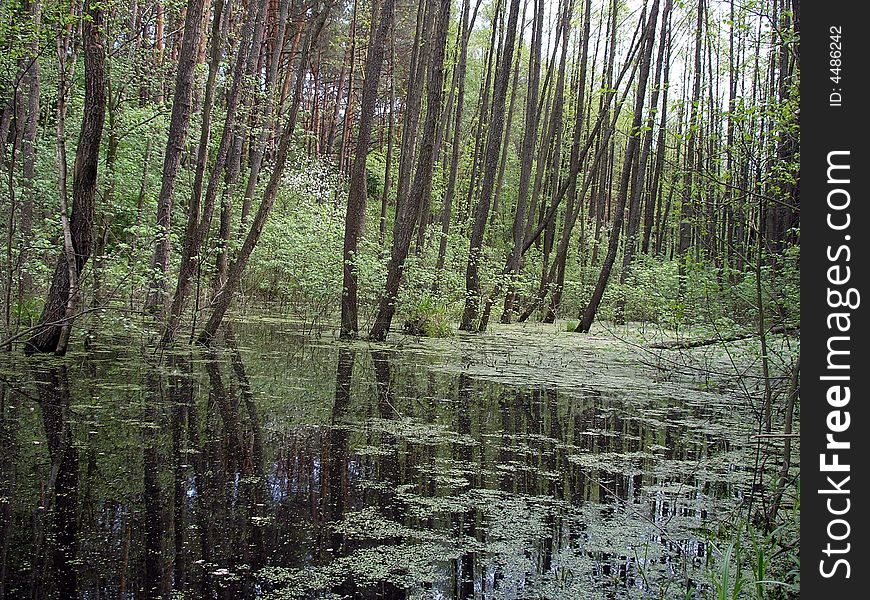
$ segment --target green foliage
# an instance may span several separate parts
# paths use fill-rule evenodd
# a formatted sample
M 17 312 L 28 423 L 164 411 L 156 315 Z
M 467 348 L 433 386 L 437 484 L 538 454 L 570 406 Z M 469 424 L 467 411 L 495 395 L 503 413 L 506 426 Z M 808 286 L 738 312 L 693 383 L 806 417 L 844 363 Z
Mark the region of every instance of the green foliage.
M 340 299 L 342 275 L 342 252 L 344 211 L 332 201 L 340 190 L 333 168 L 327 163 L 313 161 L 300 165 L 285 176 L 274 210 L 264 229 L 260 242 L 253 254 L 245 278 L 247 292 L 260 300 L 276 302 L 288 307 L 295 313 L 311 318 L 332 313 Z M 364 247 L 365 258 L 357 256 L 357 263 L 362 281 L 367 282 L 379 266 L 370 262 L 371 253 Z
M 797 598 L 800 587 L 800 558 L 797 553 L 784 551 L 798 544 L 800 539 L 800 514 L 799 491 L 797 488 L 789 500 L 793 502 L 792 507 L 772 530 L 768 531 L 761 526 L 745 519 L 733 525 L 724 524 L 718 535 L 724 544 L 724 549 L 714 552 L 710 566 L 710 576 L 715 600 L 736 600 L 740 598 L 750 598 L 754 600 L 773 600 Z
M 448 317 L 447 307 L 432 295 L 422 294 L 416 302 L 405 308 L 406 316 L 404 327 L 405 333 L 426 337 L 448 337 L 452 335 L 452 329 Z

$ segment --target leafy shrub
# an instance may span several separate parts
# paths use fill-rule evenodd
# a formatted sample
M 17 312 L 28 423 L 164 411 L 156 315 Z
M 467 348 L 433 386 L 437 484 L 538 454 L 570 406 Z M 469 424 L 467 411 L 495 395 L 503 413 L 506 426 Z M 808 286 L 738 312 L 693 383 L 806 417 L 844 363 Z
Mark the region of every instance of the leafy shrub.
M 407 307 L 407 313 L 404 325 L 404 331 L 410 334 L 425 337 L 448 337 L 452 335 L 452 329 L 449 321 L 447 307 L 428 294 L 424 294 L 418 300 Z

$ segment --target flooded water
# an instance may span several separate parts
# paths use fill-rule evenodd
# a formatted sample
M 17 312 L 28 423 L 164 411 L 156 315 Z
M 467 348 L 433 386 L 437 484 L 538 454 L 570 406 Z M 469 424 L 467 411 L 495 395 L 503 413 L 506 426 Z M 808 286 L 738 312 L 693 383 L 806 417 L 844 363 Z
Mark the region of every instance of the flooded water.
M 158 357 L 130 346 L 101 348 L 64 359 L 5 357 L 0 377 L 0 498 L 2 509 L 2 598 L 270 598 L 391 598 L 463 599 L 692 597 L 706 577 L 709 531 L 738 503 L 751 482 L 745 467 L 749 420 L 737 400 L 639 365 L 611 342 L 511 328 L 495 334 L 436 341 L 399 340 L 391 345 L 344 344 L 303 336 L 294 326 L 264 321 L 234 325 L 219 349 Z

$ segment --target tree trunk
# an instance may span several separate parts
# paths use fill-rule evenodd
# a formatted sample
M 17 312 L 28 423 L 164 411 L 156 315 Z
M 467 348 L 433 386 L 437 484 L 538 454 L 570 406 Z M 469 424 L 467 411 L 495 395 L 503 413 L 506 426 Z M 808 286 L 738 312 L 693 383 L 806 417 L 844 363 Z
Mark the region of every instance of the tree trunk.
M 526 99 L 524 133 L 520 158 L 521 162 L 515 215 L 512 229 L 513 245 L 508 264 L 508 275 L 516 278 L 519 268 L 526 228 L 525 220 L 528 210 L 528 197 L 532 170 L 534 149 L 537 138 L 537 126 L 539 121 L 537 109 L 539 91 L 544 8 L 544 0 L 536 0 L 531 50 L 529 61 L 528 86 Z M 500 322 L 511 323 L 514 307 L 515 289 L 512 284 L 508 289 Z
M 630 179 L 643 115 L 643 108 L 649 74 L 652 45 L 658 14 L 659 0 L 654 0 L 640 46 L 644 48 L 640 60 L 640 71 L 632 125 L 626 146 L 622 173 L 620 181 L 619 198 L 615 211 L 608 249 L 596 286 L 576 331 L 585 333 L 590 330 L 607 285 L 616 256 L 628 197 Z
M 174 193 L 180 162 L 187 136 L 192 108 L 191 104 L 198 47 L 204 7 L 204 0 L 191 0 L 187 5 L 182 46 L 179 58 L 168 138 L 164 159 L 161 188 L 158 199 L 157 218 L 158 235 L 151 264 L 152 276 L 145 305 L 146 311 L 155 314 L 159 313 L 164 301 L 171 249 L 171 220 Z
M 486 150 L 480 196 L 474 212 L 474 221 L 470 239 L 469 254 L 466 271 L 466 298 L 460 328 L 466 331 L 472 331 L 476 329 L 480 298 L 479 264 L 481 249 L 493 191 L 504 123 L 505 101 L 515 45 L 519 7 L 519 0 L 511 0 L 504 48 L 495 78 L 490 126 L 488 131 Z
M 197 339 L 197 343 L 208 346 L 216 335 L 221 323 L 240 284 L 244 270 L 261 234 L 267 218 L 274 204 L 289 153 L 301 103 L 304 81 L 312 48 L 319 37 L 332 6 L 332 2 L 321 4 L 318 15 L 312 24 L 308 39 L 299 61 L 291 106 L 281 137 L 275 163 L 260 204 L 249 231 L 235 260 L 229 268 L 226 282 L 214 298 L 212 312 L 207 322 Z
M 470 0 L 463 0 L 463 12 L 461 30 L 462 39 L 459 51 L 457 83 L 457 97 L 455 123 L 453 133 L 451 156 L 447 187 L 444 198 L 440 220 L 441 230 L 440 234 L 435 279 L 433 283 L 433 292 L 437 293 L 440 286 L 440 279 L 443 271 L 446 258 L 447 241 L 451 223 L 453 202 L 455 195 L 461 147 L 462 120 L 464 111 L 465 87 L 467 67 L 468 48 L 470 33 L 474 20 L 469 18 Z M 475 10 L 475 17 L 482 0 L 478 0 Z
M 442 109 L 444 70 L 444 58 L 449 29 L 451 0 L 441 0 L 437 6 L 438 11 L 435 16 L 434 46 L 428 59 L 429 70 L 427 86 L 427 110 L 414 181 L 407 199 L 401 202 L 397 198 L 397 211 L 394 229 L 392 249 L 384 292 L 381 298 L 377 315 L 369 336 L 376 340 L 384 340 L 388 332 L 396 309 L 397 296 L 405 261 L 409 252 L 414 225 L 417 220 L 422 202 L 431 189 L 433 168 L 435 160 L 435 139 Z
M 25 59 L 29 61 L 29 67 L 25 73 L 27 86 L 27 114 L 22 137 L 22 156 L 23 186 L 24 190 L 19 223 L 20 241 L 19 253 L 17 258 L 18 276 L 17 300 L 19 315 L 24 300 L 32 288 L 32 278 L 28 269 L 29 249 L 31 243 L 35 197 L 34 183 L 36 176 L 36 146 L 39 116 L 40 72 L 38 59 L 39 49 L 39 32 L 41 28 L 41 8 L 39 0 L 33 0 L 30 7 L 34 37 L 30 50 L 30 55 Z
M 698 105 L 700 96 L 702 40 L 704 17 L 704 0 L 699 0 L 697 16 L 695 39 L 695 51 L 693 71 L 694 82 L 692 89 L 692 95 L 688 130 L 687 134 L 688 138 L 685 160 L 686 168 L 684 172 L 682 201 L 680 213 L 679 235 L 678 248 L 679 292 L 681 296 L 685 293 L 687 253 L 691 245 L 695 214 L 695 199 L 693 189 L 693 176 L 696 141 L 698 137 Z
M 25 343 L 25 353 L 52 352 L 62 355 L 66 352 L 69 333 L 77 306 L 75 301 L 79 291 L 77 279 L 90 255 L 92 248 L 99 153 L 106 108 L 105 53 L 102 27 L 104 23 L 102 6 L 89 3 L 82 30 L 85 67 L 85 93 L 81 131 L 73 171 L 73 204 L 65 239 L 65 249 L 57 263 L 40 320 L 41 328 Z M 61 207 L 65 209 L 66 200 L 62 189 Z M 60 45 L 59 50 L 65 54 L 67 50 Z
M 268 4 L 267 0 L 259 0 L 259 5 L 251 1 L 238 56 L 232 84 L 227 96 L 226 116 L 221 138 L 206 190 L 204 202 L 200 201 L 202 179 L 207 155 L 200 151 L 203 164 L 198 166 L 199 188 L 195 185 L 188 212 L 188 221 L 176 288 L 162 340 L 164 344 L 172 342 L 177 332 L 184 305 L 197 264 L 200 251 L 209 230 L 221 176 L 225 166 L 233 136 L 237 106 L 246 64 L 254 62 L 261 45 L 264 28 L 264 13 Z M 220 57 L 220 21 L 216 12 L 216 21 L 213 28 L 214 38 L 210 68 L 210 77 L 218 68 Z M 207 87 L 207 103 L 204 111 L 202 140 L 208 144 L 214 88 Z M 251 42 L 247 42 L 248 35 L 253 35 Z M 200 217 L 200 205 L 203 213 Z
M 372 23 L 377 23 L 368 51 L 365 69 L 365 76 L 360 104 L 360 119 L 356 146 L 357 150 L 352 165 L 345 224 L 343 252 L 343 289 L 341 307 L 341 324 L 340 337 L 345 338 L 357 337 L 358 333 L 358 277 L 356 261 L 359 240 L 363 232 L 367 199 L 367 179 L 366 164 L 371 137 L 375 110 L 387 36 L 393 24 L 394 0 L 385 0 L 379 14 L 375 14 L 376 4 L 373 8 Z

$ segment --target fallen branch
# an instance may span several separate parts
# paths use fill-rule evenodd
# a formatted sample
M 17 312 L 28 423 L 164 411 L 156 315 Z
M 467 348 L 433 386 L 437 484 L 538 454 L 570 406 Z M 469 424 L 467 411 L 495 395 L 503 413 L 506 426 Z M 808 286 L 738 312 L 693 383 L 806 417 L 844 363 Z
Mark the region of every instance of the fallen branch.
M 757 332 L 749 332 L 730 336 L 710 338 L 690 341 L 669 341 L 649 345 L 648 348 L 673 350 L 678 349 L 688 349 L 721 343 L 725 343 L 747 339 L 757 336 Z M 768 334 L 788 334 L 800 331 L 798 327 L 776 326 L 767 331 Z

